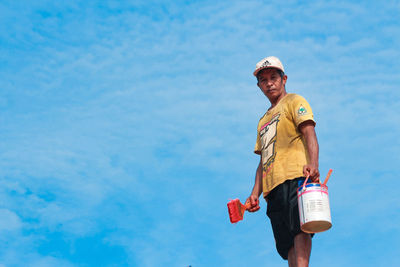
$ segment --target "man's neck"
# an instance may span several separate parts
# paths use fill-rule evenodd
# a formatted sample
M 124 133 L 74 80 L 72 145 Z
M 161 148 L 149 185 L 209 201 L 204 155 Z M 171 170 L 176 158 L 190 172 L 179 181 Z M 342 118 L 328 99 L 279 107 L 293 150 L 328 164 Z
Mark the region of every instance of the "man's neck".
M 269 100 L 271 104 L 270 108 L 267 110 L 269 110 L 275 107 L 280 101 L 282 99 L 287 95 L 287 92 L 286 91 L 282 93 L 278 98 L 274 99 L 269 99 Z

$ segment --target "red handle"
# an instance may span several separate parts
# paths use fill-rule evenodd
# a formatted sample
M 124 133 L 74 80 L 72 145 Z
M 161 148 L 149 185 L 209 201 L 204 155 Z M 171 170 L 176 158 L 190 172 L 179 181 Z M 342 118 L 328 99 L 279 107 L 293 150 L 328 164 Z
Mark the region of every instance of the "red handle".
M 323 184 L 325 186 L 328 181 L 333 170 L 331 169 L 330 169 L 325 180 Z
M 306 184 L 309 178 L 309 175 L 308 175 L 305 180 L 303 184 L 303 189 L 301 190 L 304 190 Z

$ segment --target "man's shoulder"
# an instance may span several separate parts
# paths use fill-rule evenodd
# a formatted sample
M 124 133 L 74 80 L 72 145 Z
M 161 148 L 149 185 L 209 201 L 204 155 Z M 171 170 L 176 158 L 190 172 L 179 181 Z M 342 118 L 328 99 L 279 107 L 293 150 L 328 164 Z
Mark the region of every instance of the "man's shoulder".
M 294 93 L 288 93 L 286 98 L 288 102 L 289 101 L 301 100 L 305 100 L 306 99 L 302 96 L 298 94 Z
M 283 104 L 286 106 L 296 106 L 303 103 L 308 105 L 308 101 L 302 96 L 298 94 L 292 93 L 288 94 L 287 95 L 284 100 L 285 100 Z

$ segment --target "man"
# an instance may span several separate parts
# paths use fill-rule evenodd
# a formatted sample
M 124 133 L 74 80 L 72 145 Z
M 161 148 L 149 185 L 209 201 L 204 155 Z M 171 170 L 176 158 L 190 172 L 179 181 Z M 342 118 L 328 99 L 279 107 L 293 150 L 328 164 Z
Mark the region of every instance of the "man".
M 259 208 L 259 197 L 262 193 L 267 202 L 267 214 L 270 219 L 278 253 L 288 262 L 290 267 L 297 267 L 308 266 L 311 249 L 311 235 L 301 232 L 297 199 L 297 188 L 303 182 L 305 177 L 309 177 L 313 181 L 319 181 L 318 158 L 319 148 L 315 131 L 315 123 L 310 105 L 303 97 L 295 94 L 287 94 L 285 86 L 287 78 L 284 72 L 284 67 L 277 57 L 267 57 L 257 63 L 254 74 L 257 78 L 257 85 L 268 99 L 271 105 L 268 110 L 259 121 L 257 139 L 254 152 L 260 155 L 260 160 L 257 170 L 253 189 L 246 202 L 250 203 L 249 212 L 256 212 Z

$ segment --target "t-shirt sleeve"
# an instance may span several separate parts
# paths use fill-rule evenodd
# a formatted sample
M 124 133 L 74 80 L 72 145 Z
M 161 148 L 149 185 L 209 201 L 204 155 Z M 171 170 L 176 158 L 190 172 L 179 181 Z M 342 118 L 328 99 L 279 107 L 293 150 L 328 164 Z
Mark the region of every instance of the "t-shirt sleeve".
M 259 131 L 257 129 L 257 138 L 254 150 L 254 153 L 259 154 L 261 154 L 261 143 Z
M 293 118 L 294 121 L 297 127 L 303 122 L 310 120 L 314 122 L 314 124 L 316 123 L 314 119 L 313 113 L 311 107 L 307 101 L 301 96 L 300 95 L 296 95 L 296 96 L 293 100 L 291 107 L 291 111 Z

